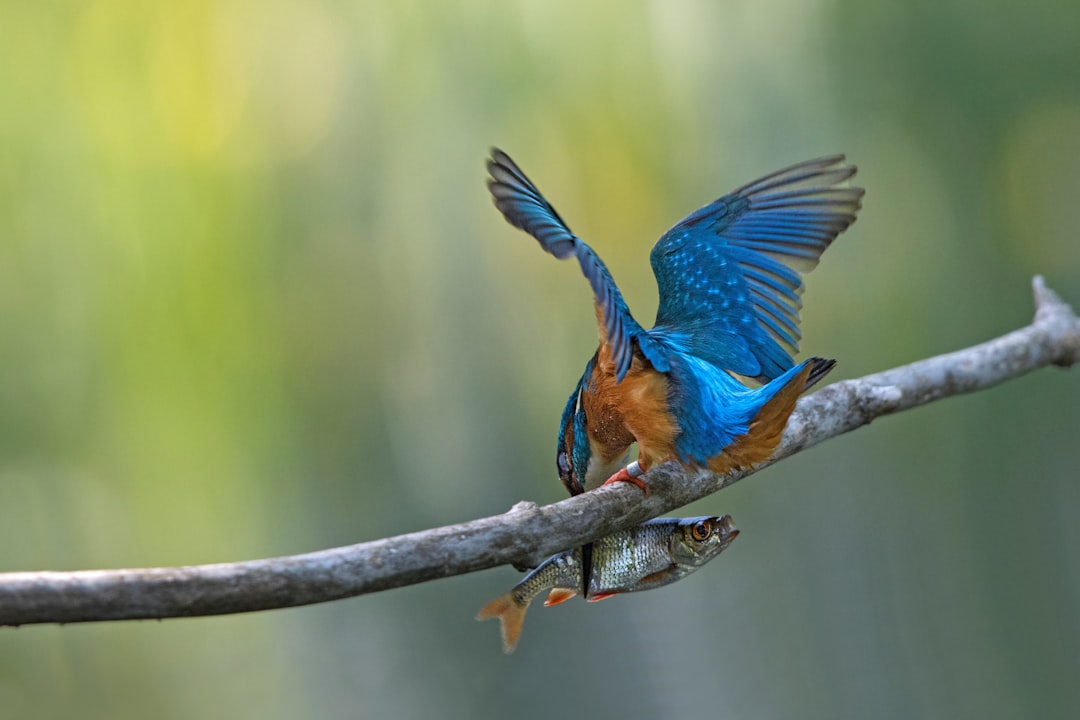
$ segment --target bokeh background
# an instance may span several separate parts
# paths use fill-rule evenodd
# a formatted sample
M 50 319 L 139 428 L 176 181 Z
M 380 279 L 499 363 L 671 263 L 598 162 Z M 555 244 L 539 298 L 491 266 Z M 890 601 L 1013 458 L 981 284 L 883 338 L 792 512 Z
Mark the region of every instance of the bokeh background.
M 682 215 L 757 175 L 815 155 L 846 151 L 867 190 L 863 213 L 807 279 L 803 352 L 839 357 L 836 381 L 983 341 L 1030 321 L 1030 277 L 1038 272 L 1069 301 L 1080 305 L 1080 4 L 1061 2 L 864 3 L 845 0 L 380 3 L 295 0 L 148 3 L 100 0 L 80 3 L 0 2 L 0 571 L 209 563 L 308 551 L 496 514 L 522 498 L 548 503 L 564 496 L 552 463 L 558 414 L 596 340 L 589 291 L 574 265 L 557 263 L 499 217 L 484 190 L 483 158 L 493 143 L 507 149 L 609 263 L 639 320 L 650 321 L 657 301 L 647 258 L 652 241 Z M 1080 374 L 1045 370 L 988 391 L 901 414 L 815 448 L 687 509 L 686 514 L 731 512 L 744 533 L 721 559 L 681 583 L 652 593 L 531 611 L 517 654 L 503 657 L 494 623 L 474 623 L 474 611 L 520 577 L 509 567 L 322 606 L 235 617 L 0 630 L 0 713 L 4 718 L 429 717 L 1007 718 L 1080 716 Z

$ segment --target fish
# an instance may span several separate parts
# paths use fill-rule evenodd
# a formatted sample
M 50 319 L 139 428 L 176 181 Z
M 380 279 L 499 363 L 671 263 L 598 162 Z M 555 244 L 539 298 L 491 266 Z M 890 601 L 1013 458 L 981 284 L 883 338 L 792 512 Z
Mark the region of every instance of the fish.
M 566 550 L 546 559 L 509 591 L 486 604 L 476 616 L 476 620 L 499 619 L 504 652 L 510 654 L 517 646 L 527 609 L 538 595 L 548 591 L 544 606 L 553 606 L 581 594 L 591 603 L 619 594 L 653 589 L 672 583 L 695 571 L 725 550 L 739 533 L 730 515 L 681 518 L 657 518 L 627 530 L 605 536 L 587 545 Z

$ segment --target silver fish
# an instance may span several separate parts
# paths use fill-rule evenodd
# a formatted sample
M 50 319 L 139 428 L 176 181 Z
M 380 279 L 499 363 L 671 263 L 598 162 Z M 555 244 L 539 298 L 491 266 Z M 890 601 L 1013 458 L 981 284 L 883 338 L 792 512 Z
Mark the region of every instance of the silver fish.
M 628 530 L 603 537 L 589 545 L 564 551 L 547 559 L 507 593 L 494 599 L 482 608 L 477 616 L 478 620 L 499 618 L 504 651 L 509 654 L 517 645 L 526 611 L 535 597 L 550 590 L 544 606 L 559 604 L 582 592 L 587 600 L 594 602 L 617 594 L 651 589 L 672 583 L 691 573 L 721 553 L 739 533 L 730 516 L 718 517 L 666 518 L 654 519 Z

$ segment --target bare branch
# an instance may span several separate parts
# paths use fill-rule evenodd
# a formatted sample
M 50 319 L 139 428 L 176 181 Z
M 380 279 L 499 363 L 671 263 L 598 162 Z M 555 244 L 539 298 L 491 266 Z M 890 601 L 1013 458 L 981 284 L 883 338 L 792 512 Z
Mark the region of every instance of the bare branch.
M 858 379 L 839 382 L 800 400 L 773 459 L 755 469 L 726 476 L 689 472 L 673 462 L 654 468 L 646 476 L 653 493 L 647 497 L 627 484 L 603 488 L 544 507 L 520 502 L 510 512 L 465 523 L 307 554 L 243 562 L 186 567 L 63 572 L 0 573 L 0 625 L 59 623 L 227 614 L 324 602 L 512 563 L 533 562 L 556 552 L 632 526 L 710 494 L 770 464 L 830 438 L 870 423 L 876 418 L 953 395 L 985 389 L 1045 366 L 1069 367 L 1080 360 L 1080 319 L 1038 276 L 1032 281 L 1037 311 L 1033 324 L 983 344 Z

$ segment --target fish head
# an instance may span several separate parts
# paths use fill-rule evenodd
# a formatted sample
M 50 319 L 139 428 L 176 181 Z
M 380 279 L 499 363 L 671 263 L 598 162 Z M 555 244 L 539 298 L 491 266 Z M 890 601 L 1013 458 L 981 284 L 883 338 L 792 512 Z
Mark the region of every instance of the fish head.
M 720 517 L 712 516 L 684 518 L 680 520 L 678 526 L 672 534 L 670 548 L 672 560 L 677 564 L 684 567 L 696 568 L 708 562 L 726 549 L 739 533 L 730 515 Z

